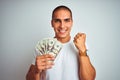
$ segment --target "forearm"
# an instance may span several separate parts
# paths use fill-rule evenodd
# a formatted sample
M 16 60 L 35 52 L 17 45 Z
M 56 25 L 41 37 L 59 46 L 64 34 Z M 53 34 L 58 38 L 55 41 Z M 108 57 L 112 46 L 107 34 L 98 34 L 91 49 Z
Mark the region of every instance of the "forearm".
M 96 72 L 90 61 L 89 57 L 87 56 L 81 56 L 80 54 L 79 58 L 80 68 L 79 67 L 80 72 L 79 70 L 80 79 L 83 80 L 95 80 Z
M 40 73 L 36 72 L 36 69 L 34 65 L 31 65 L 29 70 L 26 76 L 26 80 L 40 80 Z
M 35 80 L 41 80 L 40 77 L 40 73 L 35 73 Z
M 87 56 L 86 51 L 87 51 L 85 43 L 86 39 L 86 34 L 84 33 L 78 33 L 74 38 L 74 43 L 77 49 L 78 49 L 79 55 L 79 65 L 80 63 L 79 70 L 80 80 L 94 80 L 95 78 L 96 72 L 90 61 L 89 57 Z

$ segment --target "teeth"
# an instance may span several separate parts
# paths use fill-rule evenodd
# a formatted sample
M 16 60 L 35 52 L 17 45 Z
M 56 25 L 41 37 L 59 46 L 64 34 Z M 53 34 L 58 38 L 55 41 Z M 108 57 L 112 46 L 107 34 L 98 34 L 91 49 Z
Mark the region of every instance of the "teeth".
M 61 33 L 64 33 L 66 31 L 64 30 L 60 30 Z

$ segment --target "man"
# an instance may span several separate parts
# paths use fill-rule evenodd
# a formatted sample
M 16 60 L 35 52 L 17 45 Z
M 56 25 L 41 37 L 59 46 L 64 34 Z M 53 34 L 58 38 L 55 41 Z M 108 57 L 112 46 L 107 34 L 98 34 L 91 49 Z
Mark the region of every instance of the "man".
M 45 76 L 47 80 L 94 80 L 96 75 L 96 72 L 90 61 L 89 57 L 87 55 L 86 51 L 87 51 L 85 43 L 86 39 L 86 37 L 85 33 L 77 33 L 73 41 L 70 35 L 70 33 L 72 26 L 73 23 L 72 14 L 71 10 L 68 7 L 64 6 L 58 6 L 53 10 L 51 24 L 54 30 L 55 34 L 55 38 L 62 43 L 63 43 L 63 47 L 62 49 L 56 58 L 56 59 L 51 55 L 48 54 L 40 56 L 36 56 L 35 62 L 36 63 L 31 65 L 29 70 L 26 76 L 26 79 L 29 80 L 42 80 L 42 77 L 43 73 L 42 72 L 46 71 L 46 73 L 44 75 L 46 74 L 46 76 Z M 75 47 L 74 45 L 75 43 Z

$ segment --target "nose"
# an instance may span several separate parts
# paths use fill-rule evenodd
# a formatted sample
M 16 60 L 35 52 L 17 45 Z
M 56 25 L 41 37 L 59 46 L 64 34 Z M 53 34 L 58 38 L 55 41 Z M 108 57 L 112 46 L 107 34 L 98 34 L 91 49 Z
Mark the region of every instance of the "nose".
M 65 26 L 65 25 L 64 21 L 61 21 L 60 26 L 60 28 L 64 28 Z

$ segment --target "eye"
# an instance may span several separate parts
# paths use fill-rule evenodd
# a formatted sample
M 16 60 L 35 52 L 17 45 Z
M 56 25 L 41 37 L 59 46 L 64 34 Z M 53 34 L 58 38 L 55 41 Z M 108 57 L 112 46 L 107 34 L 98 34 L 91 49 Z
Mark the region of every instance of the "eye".
M 63 20 L 66 22 L 70 22 L 70 21 L 69 17 L 68 19 Z
M 54 19 L 55 24 L 56 23 L 61 21 L 58 19 Z

